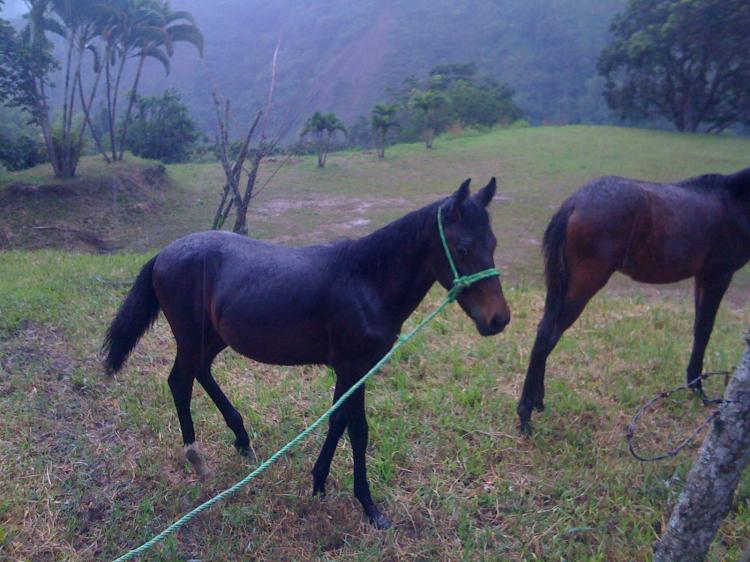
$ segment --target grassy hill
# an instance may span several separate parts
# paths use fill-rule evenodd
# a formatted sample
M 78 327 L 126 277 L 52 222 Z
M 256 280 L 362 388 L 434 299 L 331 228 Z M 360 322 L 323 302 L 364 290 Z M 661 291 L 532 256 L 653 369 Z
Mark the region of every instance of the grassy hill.
M 538 240 L 555 206 L 578 185 L 597 175 L 615 174 L 667 180 L 709 171 L 731 171 L 748 164 L 750 141 L 609 128 L 570 127 L 509 130 L 440 140 L 432 152 L 418 145 L 393 147 L 383 163 L 372 154 L 334 153 L 324 171 L 308 158 L 286 164 L 253 204 L 250 222 L 254 235 L 295 244 L 358 235 L 454 189 L 468 175 L 480 183 L 497 174 L 502 188 L 492 211 L 506 296 L 515 316 L 506 333 L 482 340 L 458 307 L 451 307 L 368 386 L 368 414 L 371 426 L 370 475 L 374 495 L 397 525 L 383 534 L 365 524 L 351 492 L 351 452 L 343 441 L 334 461 L 327 500 L 311 500 L 309 472 L 323 438 L 318 435 L 232 500 L 207 512 L 158 549 L 154 559 L 363 560 L 639 560 L 647 558 L 653 540 L 661 533 L 696 449 L 664 462 L 644 465 L 628 456 L 622 430 L 639 405 L 658 391 L 682 383 L 691 339 L 692 310 L 688 291 L 647 292 L 628 282 L 629 291 L 609 291 L 597 297 L 550 358 L 546 412 L 536 415 L 536 434 L 528 441 L 517 436 L 515 408 L 543 301 Z M 98 350 L 107 323 L 148 254 L 178 235 L 207 226 L 222 176 L 215 164 L 168 166 L 169 180 L 155 193 L 141 173 L 154 164 L 131 160 L 111 193 L 90 179 L 117 176 L 92 159 L 66 197 L 41 195 L 52 182 L 43 168 L 3 177 L 1 226 L 11 237 L 6 246 L 34 247 L 39 241 L 24 233 L 36 224 L 89 228 L 121 253 L 91 256 L 64 239 L 56 250 L 0 252 L 0 535 L 0 558 L 81 560 L 110 559 L 145 540 L 182 513 L 245 475 L 256 464 L 233 453 L 230 433 L 211 401 L 196 387 L 193 410 L 198 438 L 214 476 L 198 483 L 181 456 L 179 430 L 166 380 L 175 348 L 164 320 L 146 337 L 122 374 L 110 382 L 100 376 Z M 279 368 L 252 363 L 225 352 L 215 364 L 215 377 L 245 417 L 258 459 L 265 458 L 328 406 L 333 378 L 323 367 Z M 729 369 L 741 356 L 750 310 L 735 288 L 734 300 L 723 305 L 707 355 L 707 370 Z M 666 449 L 707 414 L 703 407 L 684 395 L 648 418 L 638 445 L 649 452 Z M 750 533 L 750 478 L 747 474 L 711 552 L 711 561 L 738 559 Z M 416 314 L 420 317 L 437 304 L 443 292 L 435 290 Z M 30 197 L 35 212 L 22 215 L 17 197 Z M 34 187 L 31 194 L 8 194 L 21 182 Z M 267 178 L 279 162 L 267 162 L 263 174 Z
M 260 193 L 250 208 L 249 222 L 252 235 L 282 243 L 303 244 L 362 235 L 414 208 L 452 192 L 465 177 L 473 177 L 477 187 L 495 174 L 499 181 L 498 199 L 492 209 L 499 246 L 496 259 L 512 279 L 538 283 L 541 269 L 539 245 L 547 221 L 562 200 L 582 184 L 600 175 L 618 175 L 662 181 L 676 180 L 707 172 L 729 172 L 750 165 L 750 140 L 612 127 L 569 126 L 495 130 L 485 135 L 470 131 L 459 137 L 442 136 L 430 152 L 420 144 L 394 146 L 387 151 L 385 161 L 379 161 L 373 153 L 356 151 L 331 154 L 326 169 L 317 169 L 313 157 L 264 163 L 258 185 Z M 128 188 L 95 156 L 81 165 L 83 181 L 100 186 L 90 197 L 43 197 L 44 189 L 39 189 L 31 207 L 23 200 L 13 202 L 12 211 L 0 215 L 0 247 L 35 248 L 42 246 L 65 247 L 66 241 L 34 230 L 32 226 L 57 225 L 91 230 L 119 251 L 153 251 L 184 234 L 209 228 L 224 178 L 219 164 L 168 165 L 169 183 L 154 186 L 141 181 Z M 42 167 L 0 178 L 0 205 L 7 209 L 7 182 L 49 183 L 50 171 Z M 120 174 L 135 176 L 150 163 L 132 157 Z

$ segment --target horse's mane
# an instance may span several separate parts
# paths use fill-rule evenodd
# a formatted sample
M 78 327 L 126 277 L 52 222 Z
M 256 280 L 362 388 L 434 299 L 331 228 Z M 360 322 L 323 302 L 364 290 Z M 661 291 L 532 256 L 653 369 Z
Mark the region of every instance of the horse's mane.
M 678 182 L 675 184 L 681 187 L 698 188 L 709 190 L 718 189 L 726 187 L 725 182 L 726 176 L 719 174 L 702 174 L 704 175 L 695 176 Z
M 726 189 L 735 196 L 745 198 L 750 198 L 750 166 L 733 174 L 728 175 L 716 174 L 706 174 L 686 179 L 675 184 L 682 187 L 703 189 L 707 190 Z
M 340 258 L 343 263 L 355 269 L 362 270 L 376 269 L 387 263 L 400 253 L 410 254 L 422 239 L 422 234 L 426 229 L 434 226 L 436 219 L 438 206 L 445 201 L 441 200 L 415 210 L 369 234 L 357 239 L 342 241 Z

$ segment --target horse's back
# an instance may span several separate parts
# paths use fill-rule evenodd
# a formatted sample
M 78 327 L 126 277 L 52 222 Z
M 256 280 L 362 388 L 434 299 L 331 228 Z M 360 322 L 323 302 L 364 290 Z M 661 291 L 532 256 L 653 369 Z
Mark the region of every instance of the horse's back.
M 579 255 L 609 261 L 612 267 L 639 281 L 654 283 L 670 283 L 695 275 L 703 266 L 714 249 L 714 241 L 725 214 L 722 201 L 716 191 L 677 184 L 658 183 L 611 176 L 596 179 L 578 190 L 564 204 L 572 207 L 568 224 L 568 237 Z
M 257 307 L 261 308 L 270 303 L 285 299 L 295 301 L 304 285 L 306 296 L 315 296 L 315 290 L 329 273 L 329 254 L 323 246 L 315 247 L 296 248 L 266 243 L 231 233 L 219 231 L 209 231 L 188 235 L 169 244 L 158 254 L 154 267 L 154 284 L 163 307 L 168 307 L 171 301 L 180 302 L 179 306 L 189 308 L 187 300 L 204 302 L 208 298 L 213 312 L 219 312 L 230 307 L 232 302 L 247 301 L 257 301 Z

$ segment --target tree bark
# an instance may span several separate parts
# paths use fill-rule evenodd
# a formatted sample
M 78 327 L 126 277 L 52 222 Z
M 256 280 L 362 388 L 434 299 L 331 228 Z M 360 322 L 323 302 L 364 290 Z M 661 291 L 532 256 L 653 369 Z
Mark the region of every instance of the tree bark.
M 80 100 L 84 114 L 84 123 L 80 129 L 79 140 L 78 153 L 81 154 L 85 130 L 87 124 L 98 149 L 107 163 L 112 163 L 104 148 L 98 133 L 95 129 L 91 120 L 90 111 L 96 92 L 101 74 L 101 69 L 96 75 L 95 81 L 89 96 L 89 100 L 87 105 L 84 96 L 82 82 L 79 73 L 78 80 L 78 85 Z
M 750 460 L 750 336 L 746 336 L 748 347 L 724 394 L 724 400 L 711 430 L 705 439 L 669 521 L 666 532 L 654 546 L 654 562 L 681 561 L 690 562 L 704 560 L 717 530 L 730 509 L 735 491 L 743 471 Z
M 245 190 L 242 200 L 236 207 L 236 220 L 233 228 L 233 232 L 244 236 L 248 236 L 247 217 L 247 212 L 250 201 L 253 195 L 255 184 L 260 163 L 264 154 L 260 147 L 253 156 L 251 163 L 251 168 L 248 174 Z
M 130 93 L 128 106 L 125 115 L 123 123 L 123 127 L 120 139 L 119 156 L 118 160 L 123 160 L 126 146 L 126 139 L 129 122 L 131 116 L 132 110 L 137 94 L 137 89 L 145 58 L 143 54 L 140 58 L 134 82 L 133 87 Z

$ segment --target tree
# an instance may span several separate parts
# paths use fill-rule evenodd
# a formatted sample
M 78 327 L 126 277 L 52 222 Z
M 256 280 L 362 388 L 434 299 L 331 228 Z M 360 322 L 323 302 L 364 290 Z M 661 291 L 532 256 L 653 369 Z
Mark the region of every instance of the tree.
M 479 84 L 461 79 L 452 83 L 446 93 L 450 100 L 451 112 L 451 118 L 464 126 L 491 126 L 499 123 L 508 124 L 520 118 L 523 113 L 513 100 L 514 89 L 491 80 L 486 80 Z
M 690 472 L 684 488 L 673 511 L 664 534 L 654 547 L 654 558 L 655 562 L 682 561 L 700 561 L 705 559 L 714 536 L 720 525 L 732 507 L 732 500 L 741 477 L 750 460 L 750 336 L 746 340 L 748 348 L 727 387 L 712 428 L 706 437 Z
M 16 107 L 27 111 L 33 115 L 37 106 L 36 91 L 34 80 L 34 68 L 35 62 L 28 44 L 21 35 L 11 25 L 7 20 L 0 19 L 0 104 Z M 46 48 L 41 54 L 43 58 L 42 65 L 48 69 L 53 66 L 53 62 Z M 4 2 L 0 2 L 1 7 Z
M 317 155 L 317 164 L 319 168 L 324 168 L 331 141 L 338 131 L 345 135 L 347 134 L 347 130 L 342 121 L 333 113 L 323 113 L 316 111 L 307 121 L 303 129 L 300 134 L 301 140 L 310 133 L 313 137 Z
M 399 108 L 398 104 L 379 103 L 374 106 L 371 112 L 371 124 L 375 134 L 379 158 L 384 158 L 385 148 L 388 131 L 399 126 L 397 119 L 397 113 Z
M 447 110 L 449 106 L 449 100 L 445 95 L 437 91 L 431 90 L 422 91 L 416 90 L 411 93 L 411 102 L 414 108 L 420 111 L 422 116 L 422 133 L 427 150 L 432 148 L 435 135 L 441 131 L 445 126 L 448 120 L 448 115 Z
M 750 122 L 750 36 L 750 3 L 744 0 L 631 0 L 625 12 L 615 17 L 611 26 L 613 41 L 603 50 L 598 63 L 599 72 L 606 78 L 605 97 L 610 107 L 618 112 L 621 118 L 639 119 L 661 117 L 671 120 L 679 131 L 697 132 L 702 126 L 707 132 L 719 132 L 735 124 Z
M 0 104 L 0 162 L 7 170 L 18 170 L 32 167 L 43 162 L 45 158 L 45 151 L 41 142 L 37 126 L 30 122 L 30 113 L 23 109 Z
M 102 33 L 105 44 L 105 69 L 107 104 L 110 148 L 113 160 L 122 160 L 124 155 L 125 141 L 143 67 L 147 59 L 151 58 L 160 62 L 168 75 L 170 70 L 170 59 L 174 52 L 174 43 L 182 41 L 194 44 L 202 57 L 203 45 L 203 38 L 190 13 L 185 11 L 172 11 L 165 0 L 118 0 L 114 11 Z M 127 59 L 136 58 L 138 63 L 119 137 L 119 143 L 116 127 L 120 84 Z
M 135 155 L 153 159 L 158 159 L 166 163 L 183 162 L 187 160 L 196 141 L 201 135 L 177 92 L 169 89 L 162 96 L 146 97 L 138 96 L 136 100 L 138 111 L 128 132 L 127 146 Z

